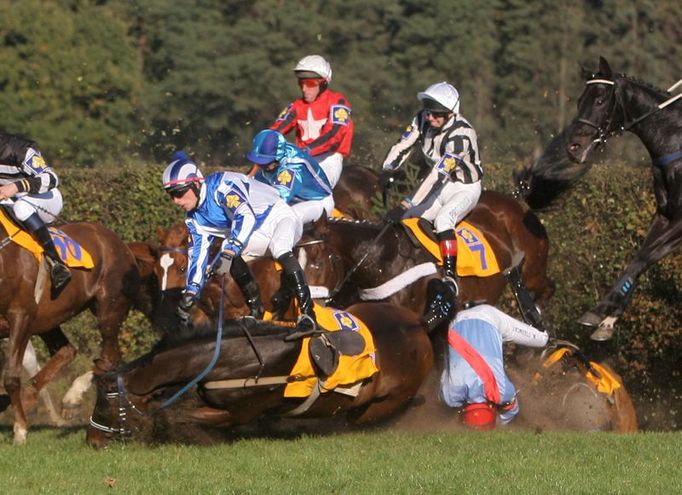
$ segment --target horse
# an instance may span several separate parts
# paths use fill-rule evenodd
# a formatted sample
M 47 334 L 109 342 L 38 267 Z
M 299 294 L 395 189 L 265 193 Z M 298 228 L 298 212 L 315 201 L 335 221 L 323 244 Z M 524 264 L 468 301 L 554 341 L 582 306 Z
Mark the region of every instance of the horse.
M 356 165 L 345 165 L 339 180 L 333 191 L 335 206 L 342 214 L 358 220 L 372 218 L 373 199 L 377 194 L 379 189 L 378 176 L 374 171 L 365 167 Z
M 137 293 L 139 282 L 139 273 L 134 256 L 118 236 L 102 225 L 94 223 L 71 223 L 60 226 L 61 230 L 89 253 L 95 266 L 88 270 L 73 268 L 70 283 L 53 299 L 43 263 L 38 264 L 33 254 L 6 238 L 6 243 L 0 253 L 0 338 L 9 337 L 8 357 L 4 372 L 4 384 L 14 411 L 14 444 L 25 444 L 28 430 L 25 408 L 35 402 L 35 396 L 55 375 L 75 358 L 75 351 L 61 330 L 60 325 L 86 309 L 90 309 L 97 318 L 102 341 L 102 352 L 99 366 L 104 370 L 114 367 L 121 359 L 118 341 L 119 327 L 125 319 Z M 39 373 L 32 378 L 32 385 L 23 395 L 20 379 L 22 360 L 31 335 L 39 335 L 46 343 L 51 357 Z
M 520 189 L 531 207 L 549 206 L 559 194 L 566 191 L 590 169 L 589 158 L 594 150 L 604 146 L 608 139 L 627 130 L 638 136 L 648 151 L 652 161 L 653 185 L 657 207 L 646 234 L 638 250 L 611 288 L 598 304 L 579 318 L 579 324 L 598 329 L 591 335 L 592 340 L 605 341 L 612 337 L 615 324 L 629 303 L 639 276 L 651 266 L 678 248 L 682 242 L 682 117 L 681 93 L 672 97 L 670 92 L 661 90 L 624 74 L 613 72 L 606 59 L 601 56 L 597 72 L 583 71 L 585 87 L 578 101 L 578 111 L 572 122 L 552 140 L 540 158 L 530 167 L 517 174 Z
M 284 341 L 285 332 L 282 327 L 262 322 L 255 323 L 251 335 L 253 346 L 240 328 L 241 320 L 226 321 L 219 356 L 212 370 L 199 381 L 195 399 L 199 401 L 182 412 L 181 422 L 217 426 L 226 428 L 249 423 L 265 415 L 284 416 L 294 414 L 301 418 L 334 416 L 344 412 L 350 424 L 361 425 L 382 421 L 402 410 L 414 396 L 433 363 L 432 349 L 426 332 L 415 314 L 406 309 L 386 304 L 358 304 L 346 310 L 366 324 L 374 340 L 377 372 L 360 383 L 359 392 L 355 397 L 333 392 L 322 393 L 313 402 L 283 397 L 283 389 L 301 350 L 302 340 Z M 205 370 L 216 345 L 215 336 L 188 340 L 158 349 L 119 370 L 96 374 L 97 398 L 86 436 L 87 443 L 94 447 L 105 447 L 112 439 L 148 429 L 168 401 L 184 386 Z M 210 387 L 210 383 L 226 381 L 240 384 L 228 388 Z M 260 366 L 257 352 L 263 358 Z
M 145 301 L 138 301 L 138 306 L 142 304 L 141 310 L 150 317 L 152 322 L 162 330 L 171 328 L 173 323 L 169 319 L 178 303 L 180 291 L 184 288 L 186 279 L 188 232 L 184 223 L 180 222 L 166 229 L 159 227 L 155 230 L 159 245 L 146 242 L 132 242 L 127 245 L 134 254 L 140 269 L 140 274 L 144 285 L 141 296 Z M 222 291 L 217 277 L 208 278 L 197 304 L 198 311 L 193 312 L 193 318 L 196 324 L 206 324 L 209 318 L 218 314 L 222 292 L 224 292 L 223 307 L 225 318 L 235 319 L 248 315 L 250 311 L 238 286 L 231 277 L 227 277 Z M 274 311 L 272 298 L 280 285 L 280 274 L 271 258 L 262 257 L 249 260 L 248 263 L 258 285 L 265 308 L 269 312 Z M 307 280 L 313 290 L 313 297 L 320 290 L 324 291 L 326 281 L 340 279 L 341 264 L 308 262 L 304 251 L 299 250 L 307 244 L 304 240 L 294 249 L 300 252 L 299 261 L 305 271 Z
M 358 300 L 383 300 L 423 313 L 427 298 L 426 285 L 436 272 L 433 257 L 421 248 L 414 245 L 402 227 L 389 227 L 384 224 L 365 221 L 350 221 L 341 219 L 319 221 L 310 235 L 322 242 L 306 248 L 308 263 L 342 265 L 344 273 L 351 272 L 347 279 L 330 284 L 334 288 L 332 302 L 336 306 L 344 307 Z M 459 301 L 487 300 L 492 305 L 499 299 L 507 281 L 502 273 L 523 256 L 522 279 L 538 305 L 545 305 L 553 293 L 554 284 L 547 274 L 549 242 L 545 229 L 533 212 L 523 208 L 521 204 L 510 196 L 494 191 L 484 191 L 478 203 L 465 220 L 480 230 L 489 242 L 501 269 L 500 273 L 485 277 L 466 276 L 459 279 Z

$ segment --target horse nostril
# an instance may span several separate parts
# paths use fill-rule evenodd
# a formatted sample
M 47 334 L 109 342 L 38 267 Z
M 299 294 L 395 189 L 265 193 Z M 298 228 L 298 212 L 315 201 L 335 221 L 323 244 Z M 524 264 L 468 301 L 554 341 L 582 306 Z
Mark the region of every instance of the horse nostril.
M 577 151 L 581 148 L 581 145 L 577 143 L 572 143 L 568 146 L 568 150 L 573 153 Z

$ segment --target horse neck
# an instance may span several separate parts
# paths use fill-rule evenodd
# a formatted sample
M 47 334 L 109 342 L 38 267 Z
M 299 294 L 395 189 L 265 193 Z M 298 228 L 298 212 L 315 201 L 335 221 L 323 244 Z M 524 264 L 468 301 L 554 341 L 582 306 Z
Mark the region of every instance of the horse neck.
M 212 359 L 215 348 L 215 339 L 208 338 L 198 341 L 194 341 L 142 358 L 128 370 L 124 374 L 127 389 L 140 397 L 169 385 L 181 385 L 189 382 L 206 369 Z M 244 378 L 256 375 L 259 364 L 255 353 L 245 337 L 229 337 L 223 339 L 219 356 L 214 368 L 207 376 L 208 380 L 215 379 Z M 283 342 L 281 334 L 254 336 L 255 345 L 262 356 L 265 366 L 260 375 L 265 376 L 272 374 L 289 374 L 297 357 L 300 346 L 299 342 L 289 343 Z
M 682 134 L 679 123 L 682 118 L 682 112 L 679 106 L 682 102 L 674 102 L 672 105 L 656 111 L 628 130 L 639 137 L 652 158 L 656 158 L 662 155 L 679 150 L 682 146 Z M 655 110 L 658 105 L 668 99 L 670 95 L 638 82 L 625 78 L 622 87 L 622 105 L 624 106 L 625 126 L 630 122 Z

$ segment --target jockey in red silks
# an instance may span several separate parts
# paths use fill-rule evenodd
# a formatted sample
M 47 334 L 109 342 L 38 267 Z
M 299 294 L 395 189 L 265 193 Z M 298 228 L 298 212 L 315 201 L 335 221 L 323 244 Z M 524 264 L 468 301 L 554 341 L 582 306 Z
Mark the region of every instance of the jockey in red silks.
M 343 94 L 328 89 L 332 76 L 331 65 L 320 55 L 310 55 L 301 59 L 294 69 L 301 92 L 301 97 L 288 105 L 280 114 L 275 122 L 270 128 L 285 135 L 295 129 L 296 133 L 296 145 L 315 158 L 323 169 L 332 187 L 336 186 L 342 171 L 343 161 L 350 153 L 354 128 L 351 116 L 351 104 Z
M 485 430 L 494 429 L 498 414 L 502 424 L 507 424 L 519 413 L 519 407 L 515 387 L 505 372 L 503 357 L 503 342 L 510 342 L 531 347 L 544 347 L 549 342 L 548 334 L 509 316 L 491 305 L 481 304 L 459 311 L 448 327 L 448 360 L 441 376 L 440 397 L 449 407 L 461 408 L 462 419 L 465 424 L 477 430 Z

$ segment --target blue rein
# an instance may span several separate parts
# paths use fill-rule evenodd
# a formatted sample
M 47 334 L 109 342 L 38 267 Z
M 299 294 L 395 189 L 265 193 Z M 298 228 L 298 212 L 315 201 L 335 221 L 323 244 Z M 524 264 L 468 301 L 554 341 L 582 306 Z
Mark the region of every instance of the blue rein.
M 225 278 L 224 274 L 221 278 L 221 296 L 218 317 L 219 321 L 218 322 L 216 340 L 214 352 L 211 360 L 207 367 L 192 380 L 186 384 L 172 396 L 162 403 L 157 412 L 167 407 L 172 404 L 201 380 L 214 368 L 220 354 L 221 344 L 223 329 L 224 299 L 225 296 L 224 291 Z
M 654 166 L 665 166 L 678 160 L 682 158 L 682 150 L 657 158 L 652 162 Z

